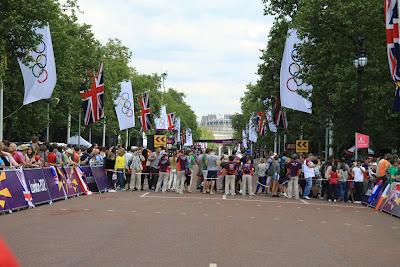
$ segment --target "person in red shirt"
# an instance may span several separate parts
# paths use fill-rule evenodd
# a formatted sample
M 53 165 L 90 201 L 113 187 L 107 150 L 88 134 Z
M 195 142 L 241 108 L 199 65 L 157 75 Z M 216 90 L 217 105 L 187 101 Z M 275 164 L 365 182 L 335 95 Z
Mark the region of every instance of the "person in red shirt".
M 328 182 L 329 184 L 329 188 L 328 201 L 332 201 L 336 202 L 338 197 L 338 188 L 339 172 L 337 169 L 337 165 L 336 164 L 332 166 L 332 169 L 330 173 L 329 174 L 329 178 Z
M 25 165 L 26 162 L 25 157 L 22 152 L 18 151 L 17 150 L 17 145 L 15 143 L 11 143 L 9 147 L 10 148 L 10 152 L 15 161 L 20 165 Z
M 47 156 L 47 163 L 50 165 L 56 165 L 57 161 L 57 157 L 55 152 L 54 154 L 54 146 L 52 145 L 50 145 L 49 150 L 49 152 Z

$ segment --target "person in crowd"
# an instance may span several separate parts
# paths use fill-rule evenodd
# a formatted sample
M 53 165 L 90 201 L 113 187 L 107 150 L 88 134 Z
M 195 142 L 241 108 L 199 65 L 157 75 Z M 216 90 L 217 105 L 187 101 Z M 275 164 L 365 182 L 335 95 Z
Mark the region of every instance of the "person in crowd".
M 107 191 L 112 193 L 116 192 L 116 181 L 112 178 L 116 176 L 112 175 L 114 174 L 114 170 L 116 159 L 115 151 L 116 153 L 116 151 L 114 147 L 111 148 L 111 149 L 107 151 L 106 156 L 104 159 L 104 168 L 106 171 L 107 178 L 111 187 L 112 188 Z
M 145 178 L 147 178 L 148 186 L 150 185 L 150 178 L 149 174 L 150 170 L 150 163 L 148 159 L 150 152 L 147 148 L 144 148 L 142 151 L 142 156 L 144 157 L 144 161 L 142 161 L 142 166 L 143 168 L 141 178 L 141 189 L 144 190 L 144 184 Z M 150 190 L 150 187 L 149 188 Z
M 264 158 L 262 158 L 261 157 L 260 162 L 257 166 L 256 170 L 258 177 L 258 181 L 256 189 L 255 194 L 259 194 L 259 190 L 261 187 L 261 191 L 264 195 L 266 186 L 267 178 L 266 171 L 267 173 L 267 165 Z
M 388 171 L 390 178 L 391 182 L 399 178 L 399 164 L 398 160 L 392 159 L 390 161 L 391 166 L 390 166 Z
M 93 155 L 92 156 L 93 148 L 87 148 L 89 149 L 84 149 L 82 152 L 82 154 L 80 160 L 81 165 L 88 165 L 90 160 Z
M 266 174 L 267 177 L 265 185 L 266 186 L 267 194 L 270 195 L 271 193 L 271 188 L 273 172 L 272 165 L 274 158 L 276 154 L 271 151 L 268 153 L 268 157 L 266 163 L 267 167 Z
M 173 152 L 175 153 L 171 153 L 169 157 L 170 165 L 170 174 L 168 182 L 168 190 L 172 190 L 174 191 L 176 190 L 177 174 L 176 164 L 177 160 L 177 152 Z
M 154 191 L 159 178 L 159 169 L 158 165 L 160 160 L 160 152 L 162 151 L 161 148 L 157 148 L 155 152 L 152 152 L 148 159 L 150 162 L 150 170 L 149 189 Z
M 390 167 L 390 163 L 389 161 L 391 156 L 389 155 L 391 154 L 385 154 L 383 158 L 380 160 L 379 161 L 377 165 L 377 170 L 376 175 L 378 179 L 382 179 L 384 183 L 387 179 L 387 172 Z
M 119 191 L 125 191 L 125 169 L 126 165 L 125 158 L 125 149 L 121 148 L 117 151 L 117 156 L 115 162 L 114 170 L 117 174 L 118 186 Z
M 60 146 L 55 146 L 55 152 L 57 161 L 57 165 L 62 165 L 63 163 L 63 148 Z
M 100 154 L 100 149 L 96 148 L 94 148 L 92 152 L 93 154 L 89 161 L 89 165 L 92 166 L 98 166 L 102 164 L 103 163 L 103 159 Z M 125 161 L 126 163 L 126 158 Z
M 361 199 L 363 191 L 363 185 L 364 177 L 363 173 L 366 171 L 364 167 L 361 166 L 360 162 L 356 162 L 355 166 L 352 170 L 354 183 L 354 203 L 359 204 L 361 204 Z
M 32 146 L 29 146 L 26 150 L 26 155 L 25 153 L 26 161 L 26 165 L 30 167 L 39 167 L 41 164 L 41 159 L 39 155 L 34 150 Z
M 333 165 L 331 170 L 329 174 L 329 181 L 328 179 L 329 186 L 328 201 L 331 202 L 331 201 L 336 202 L 338 197 L 338 187 L 339 175 L 340 173 L 338 169 L 337 168 L 338 165 L 336 164 L 334 165 Z
M 315 172 L 314 168 L 316 167 L 312 161 L 313 160 L 313 156 L 311 153 L 307 156 L 308 157 L 304 159 L 302 168 L 303 170 L 305 182 L 306 182 L 304 191 L 303 198 L 309 200 L 310 198 L 309 196 L 312 188 L 312 184 L 313 180 L 315 177 Z
M 159 162 L 158 168 L 159 170 L 159 178 L 156 187 L 155 192 L 158 192 L 160 189 L 162 183 L 162 193 L 165 193 L 167 189 L 168 185 L 168 181 L 170 170 L 170 162 L 167 153 L 163 153 Z
M 254 194 L 252 188 L 252 181 L 254 170 L 252 162 L 252 160 L 249 156 L 247 159 L 247 161 L 242 167 L 242 189 L 241 187 L 242 195 L 245 196 L 248 189 L 249 196 L 254 196 Z
M 236 195 L 235 190 L 235 183 L 237 172 L 239 168 L 238 164 L 234 161 L 235 157 L 234 156 L 230 156 L 229 159 L 229 161 L 224 164 L 224 168 L 226 173 L 225 180 L 225 187 L 224 192 L 225 190 L 225 196 L 227 196 L 229 194 L 233 195 L 232 196 Z
M 185 182 L 186 179 L 185 174 L 187 167 L 188 163 L 188 159 L 187 158 L 184 154 L 182 150 L 180 150 L 177 155 L 177 178 L 176 189 L 176 193 L 183 194 L 184 190 Z
M 131 150 L 133 152 L 130 165 L 129 168 L 131 171 L 131 176 L 130 180 L 129 189 L 133 191 L 141 191 L 141 179 L 143 167 L 142 165 L 142 161 L 144 161 L 144 157 L 142 154 L 142 150 L 137 147 L 132 147 Z
M 73 150 L 73 153 L 71 159 L 73 164 L 74 164 L 78 165 L 80 162 L 80 148 L 78 146 L 74 146 L 72 150 Z
M 206 157 L 207 174 L 206 183 L 204 188 L 203 193 L 208 193 L 212 195 L 215 194 L 214 191 L 214 185 L 215 187 L 217 177 L 218 169 L 217 165 L 218 157 L 215 153 L 215 151 L 211 149 Z
M 340 165 L 340 167 L 339 174 L 340 172 L 338 183 L 338 191 L 339 201 L 347 202 L 347 182 L 349 175 L 349 166 L 344 162 L 343 161 Z
M 40 151 L 39 138 L 37 136 L 33 136 L 31 139 L 31 144 L 32 150 L 37 153 L 38 153 L 39 149 Z
M 14 143 L 10 143 L 9 147 L 10 151 L 10 153 L 18 165 L 22 165 L 22 166 L 26 164 L 26 160 L 25 157 L 22 152 L 17 150 L 17 145 Z
M 73 154 L 74 152 L 72 148 L 68 148 L 64 150 L 62 156 L 62 162 L 63 166 L 68 166 L 73 165 L 73 159 L 72 161 Z
M 278 197 L 279 180 L 280 176 L 280 169 L 279 156 L 275 154 L 273 161 L 271 164 L 270 168 L 272 171 L 272 179 L 271 196 L 274 197 Z
M 207 177 L 207 173 L 206 156 L 206 150 L 204 149 L 202 149 L 201 153 L 198 158 L 198 171 L 197 178 L 198 176 L 197 183 L 197 189 L 201 190 L 200 191 L 200 193 L 203 189 L 204 184 L 205 180 L 204 178 Z
M 55 166 L 57 163 L 57 156 L 55 152 L 57 150 L 55 145 L 49 145 L 49 151 L 47 157 L 47 161 L 48 165 L 53 166 Z
M 186 156 L 188 161 L 188 165 L 185 174 L 186 178 L 185 183 L 185 190 L 189 193 L 191 193 L 191 187 L 193 175 L 193 171 L 194 165 L 196 161 L 192 151 L 190 150 L 186 150 L 185 153 Z
M 41 166 L 47 166 L 48 158 L 47 160 L 48 152 L 48 146 L 45 144 L 41 144 L 39 148 L 38 154 L 41 160 Z
M 288 183 L 288 187 L 287 194 L 289 199 L 293 197 L 296 199 L 299 199 L 299 185 L 298 183 L 299 177 L 301 173 L 301 168 L 302 168 L 301 164 L 298 160 L 298 158 L 297 154 L 293 154 L 290 162 L 288 165 L 287 171 L 287 175 L 289 179 Z

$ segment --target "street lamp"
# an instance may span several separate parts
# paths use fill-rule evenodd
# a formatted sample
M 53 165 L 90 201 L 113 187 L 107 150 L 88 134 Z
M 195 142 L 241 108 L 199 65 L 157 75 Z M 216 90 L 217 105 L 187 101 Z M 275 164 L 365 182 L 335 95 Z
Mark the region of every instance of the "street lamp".
M 353 64 L 357 71 L 357 88 L 356 95 L 357 93 L 356 113 L 357 121 L 356 123 L 357 127 L 357 131 L 361 132 L 365 132 L 365 121 L 364 104 L 364 100 L 362 86 L 362 74 L 364 69 L 368 62 L 366 50 L 363 37 L 358 37 L 356 56 L 354 60 L 353 59 Z
M 47 103 L 47 120 L 46 137 L 46 142 L 49 142 L 49 136 L 50 120 L 50 103 L 53 102 L 56 106 L 59 103 L 60 99 L 56 97 L 52 98 L 50 98 Z

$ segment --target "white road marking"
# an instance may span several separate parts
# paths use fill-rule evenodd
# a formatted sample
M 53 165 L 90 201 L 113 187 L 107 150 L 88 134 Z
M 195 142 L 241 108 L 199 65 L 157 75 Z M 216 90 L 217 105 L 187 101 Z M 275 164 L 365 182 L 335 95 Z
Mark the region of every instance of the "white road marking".
M 304 222 L 304 220 L 300 219 L 296 220 L 299 222 Z
M 151 193 L 149 192 L 143 194 L 139 197 L 144 197 L 148 195 L 149 194 Z
M 361 211 L 357 210 L 354 212 L 358 213 Z
M 351 224 L 349 223 L 345 223 L 346 226 L 351 226 Z
M 296 207 L 299 209 L 301 209 L 301 207 Z
M 222 198 L 223 199 L 225 200 L 226 199 L 226 195 L 223 195 Z
M 251 217 L 251 219 L 255 219 L 257 217 L 252 216 L 254 217 Z
M 393 226 L 392 229 L 397 229 L 399 227 Z
M 318 207 L 317 210 L 318 210 L 322 209 Z
M 179 214 L 184 216 L 187 215 L 186 213 L 182 212 Z
M 193 197 L 187 196 L 189 197 L 177 196 L 173 196 L 151 195 L 146 195 L 150 193 L 150 192 L 147 193 L 141 196 L 142 197 L 147 199 L 151 198 L 172 199 L 177 199 L 181 200 L 184 199 L 207 200 L 218 200 L 221 198 L 211 197 L 199 197 L 191 196 Z M 270 203 L 289 204 L 306 205 L 306 204 L 296 201 L 272 200 L 250 199 L 244 199 L 230 198 L 232 199 L 227 198 L 226 201 L 232 201 L 249 202 Z M 344 208 L 361 209 L 369 209 L 371 208 L 365 207 L 346 205 L 334 204 L 322 203 L 318 203 L 312 202 L 314 203 L 309 203 L 310 206 L 323 206 Z M 203 204 L 203 202 L 199 201 L 198 204 Z M 239 206 L 238 202 L 234 205 Z M 374 213 L 378 215 L 380 214 L 378 213 Z M 302 207 L 298 207 L 296 208 L 300 208 Z M 321 208 L 316 208 L 319 209 Z
M 211 263 L 210 262 L 209 267 L 217 267 L 217 264 L 215 263 Z
M 132 213 L 136 213 L 136 211 L 134 210 L 132 211 L 130 212 Z
M 161 212 L 159 211 L 154 212 L 157 214 L 161 214 Z
M 90 210 L 86 208 L 85 210 L 84 208 L 84 211 L 88 211 Z
M 68 209 L 63 208 L 59 210 L 63 211 L 66 211 Z
M 234 216 L 229 215 L 228 218 L 232 218 Z
M 367 227 L 372 227 L 372 225 L 364 225 Z
M 280 208 L 283 206 L 279 205 L 276 207 Z
M 303 199 L 300 200 L 300 201 L 305 204 L 307 205 L 311 204 L 310 203 Z
M 279 220 L 279 218 L 277 217 L 275 217 L 274 220 Z
M 114 212 L 114 209 L 108 209 L 110 210 L 106 210 L 109 212 Z
M 328 222 L 324 221 L 321 221 L 321 223 L 325 223 L 324 224 Z
M 259 204 L 258 203 L 257 207 L 261 207 L 263 205 Z

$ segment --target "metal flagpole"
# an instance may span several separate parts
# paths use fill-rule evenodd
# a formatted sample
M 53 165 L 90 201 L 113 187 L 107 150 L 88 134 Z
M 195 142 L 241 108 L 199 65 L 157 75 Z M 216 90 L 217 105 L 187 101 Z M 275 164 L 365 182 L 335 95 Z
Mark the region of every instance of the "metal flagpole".
M 277 136 L 278 135 L 274 134 L 274 153 L 277 153 Z
M 68 144 L 70 140 L 71 126 L 71 114 L 69 111 L 68 115 L 68 119 L 67 132 L 67 144 Z
M 89 141 L 88 139 L 89 143 L 92 143 L 92 128 L 90 125 L 89 132 L 89 139 L 88 137 Z
M 78 121 L 78 145 L 79 149 L 81 144 L 80 143 L 81 139 L 80 141 L 81 135 L 81 112 L 79 112 Z
M 47 121 L 46 136 L 46 141 L 48 144 L 49 140 L 49 135 L 50 119 L 50 102 L 48 102 L 47 105 Z
M 282 154 L 281 153 L 281 137 L 282 136 L 278 135 L 278 155 Z
M 103 124 L 103 132 L 102 143 L 102 147 L 105 147 L 106 145 L 106 117 L 104 117 Z
M 129 131 L 130 130 L 126 129 L 126 135 L 125 146 L 128 151 L 129 139 Z
M 357 139 L 357 133 L 355 133 L 355 160 L 356 162 L 358 158 L 358 154 Z

